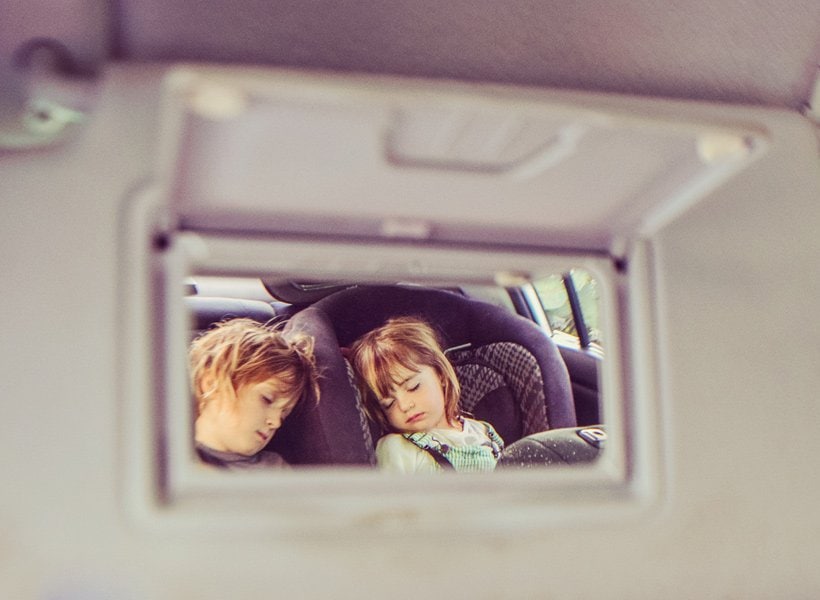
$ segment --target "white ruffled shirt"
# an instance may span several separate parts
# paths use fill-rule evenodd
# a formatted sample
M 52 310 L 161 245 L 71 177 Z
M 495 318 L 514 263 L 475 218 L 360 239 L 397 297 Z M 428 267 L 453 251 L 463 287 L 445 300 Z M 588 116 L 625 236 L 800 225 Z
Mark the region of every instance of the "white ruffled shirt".
M 420 448 L 401 434 L 395 433 L 390 433 L 379 439 L 375 452 L 378 466 L 386 472 L 403 474 L 412 473 L 432 473 L 439 472 L 440 468 L 430 453 Z M 441 442 L 454 447 L 476 446 L 490 441 L 485 428 L 482 424 L 472 419 L 464 418 L 464 426 L 462 431 L 451 429 L 433 429 L 428 432 L 433 435 Z

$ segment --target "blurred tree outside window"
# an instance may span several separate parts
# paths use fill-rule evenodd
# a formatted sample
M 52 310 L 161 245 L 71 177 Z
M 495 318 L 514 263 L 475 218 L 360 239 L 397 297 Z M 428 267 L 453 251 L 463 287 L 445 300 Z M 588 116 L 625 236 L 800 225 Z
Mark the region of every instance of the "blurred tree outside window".
M 568 294 L 562 274 L 555 274 L 533 283 L 554 334 L 558 333 L 558 337 L 571 336 L 575 343 L 580 343 L 576 325 L 573 315 Z M 602 340 L 599 317 L 599 308 L 600 296 L 597 282 L 588 271 L 581 269 L 571 269 L 569 273 L 576 291 L 591 344 L 602 346 Z

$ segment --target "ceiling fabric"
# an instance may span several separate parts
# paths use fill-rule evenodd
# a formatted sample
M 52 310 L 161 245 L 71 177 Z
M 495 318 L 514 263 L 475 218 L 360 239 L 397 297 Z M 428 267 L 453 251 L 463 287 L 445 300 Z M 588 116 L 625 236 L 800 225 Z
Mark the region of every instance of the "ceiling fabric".
M 397 2 L 370 1 L 348 2 L 297 0 L 273 2 L 269 0 L 214 0 L 204 3 L 199 0 L 123 0 L 114 5 L 112 55 L 123 60 L 183 60 L 265 64 L 278 66 L 492 82 L 798 108 L 807 101 L 820 61 L 820 3 L 816 0 L 755 0 L 667 2 L 652 0 L 602 0 L 595 2 L 515 0 L 506 2 L 465 0 Z

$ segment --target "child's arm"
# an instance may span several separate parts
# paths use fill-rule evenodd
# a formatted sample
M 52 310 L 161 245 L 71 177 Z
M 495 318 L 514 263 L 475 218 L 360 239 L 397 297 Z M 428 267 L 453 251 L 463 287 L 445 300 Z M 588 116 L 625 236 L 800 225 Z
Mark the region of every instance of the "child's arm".
M 379 440 L 376 447 L 376 455 L 378 466 L 387 473 L 434 473 L 440 470 L 434 459 L 426 452 L 399 434 L 388 434 Z

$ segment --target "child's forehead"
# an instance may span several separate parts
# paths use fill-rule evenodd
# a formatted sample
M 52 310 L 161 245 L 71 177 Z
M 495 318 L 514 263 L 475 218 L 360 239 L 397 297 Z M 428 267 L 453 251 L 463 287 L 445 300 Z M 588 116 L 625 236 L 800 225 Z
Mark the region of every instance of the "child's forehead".
M 390 379 L 395 386 L 403 384 L 409 379 L 415 376 L 421 372 L 423 365 L 417 364 L 398 364 L 398 363 L 391 366 L 389 373 Z
M 256 389 L 258 391 L 270 394 L 276 396 L 290 395 L 290 388 L 279 378 L 274 376 L 267 379 L 251 381 L 247 384 L 247 387 Z

